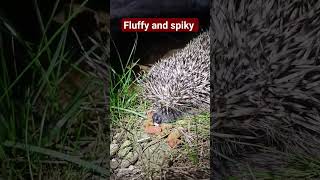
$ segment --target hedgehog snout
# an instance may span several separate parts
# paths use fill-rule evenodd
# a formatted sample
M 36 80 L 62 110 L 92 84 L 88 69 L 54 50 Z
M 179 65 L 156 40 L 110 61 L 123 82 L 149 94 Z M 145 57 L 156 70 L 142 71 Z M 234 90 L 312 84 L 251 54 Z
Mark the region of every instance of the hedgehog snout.
M 163 109 L 159 109 L 153 113 L 152 117 L 153 123 L 159 124 L 164 123 L 169 123 L 174 121 L 182 115 L 182 113 L 178 111 L 172 109 L 168 109 L 167 108 Z
M 161 115 L 155 112 L 152 116 L 153 123 L 161 124 L 162 120 L 163 120 Z

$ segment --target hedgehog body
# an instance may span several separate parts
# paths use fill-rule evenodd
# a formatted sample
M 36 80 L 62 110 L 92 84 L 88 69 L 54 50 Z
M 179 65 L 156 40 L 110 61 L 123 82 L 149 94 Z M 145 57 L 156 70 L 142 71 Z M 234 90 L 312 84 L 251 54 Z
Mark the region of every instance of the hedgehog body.
M 212 35 L 211 48 L 212 69 L 214 73 L 211 83 L 212 111 L 211 138 L 210 144 L 212 151 L 211 157 L 215 160 L 211 167 L 216 170 L 217 175 L 222 174 L 216 179 L 226 179 L 230 175 L 243 179 L 252 179 L 251 175 L 258 171 L 271 172 L 271 174 L 282 174 L 283 172 L 280 167 L 290 166 L 293 156 L 304 157 L 320 158 L 320 55 L 320 1 L 279 1 L 212 1 L 210 34 Z M 250 168 L 250 173 L 243 173 Z
M 203 111 L 209 111 L 210 97 L 209 99 L 210 91 L 210 85 L 209 81 L 210 77 L 210 53 L 209 32 L 203 32 L 197 37 L 190 41 L 183 49 L 168 57 L 162 59 L 151 68 L 146 79 L 145 80 L 143 85 L 144 89 L 144 96 L 152 103 L 154 111 L 153 120 L 156 123 L 170 122 L 185 114 Z

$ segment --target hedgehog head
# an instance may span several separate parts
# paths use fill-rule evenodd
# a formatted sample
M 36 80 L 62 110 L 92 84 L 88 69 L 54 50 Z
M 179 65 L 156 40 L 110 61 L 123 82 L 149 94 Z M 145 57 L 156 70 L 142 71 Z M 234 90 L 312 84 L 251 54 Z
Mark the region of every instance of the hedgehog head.
M 169 109 L 163 108 L 155 111 L 154 112 L 152 117 L 153 123 L 158 124 L 171 122 L 175 120 L 182 115 L 182 112 L 174 109 L 168 108 Z

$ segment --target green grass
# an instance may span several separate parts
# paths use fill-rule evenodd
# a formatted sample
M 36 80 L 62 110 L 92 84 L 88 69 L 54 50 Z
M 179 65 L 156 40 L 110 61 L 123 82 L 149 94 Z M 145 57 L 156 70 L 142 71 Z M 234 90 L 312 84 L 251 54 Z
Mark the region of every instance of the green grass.
M 134 114 L 142 117 L 146 117 L 143 113 L 136 111 L 136 108 L 139 103 L 139 91 L 137 81 L 137 76 L 133 69 L 137 64 L 139 60 L 135 60 L 134 57 L 138 39 L 137 35 L 129 57 L 125 65 L 121 64 L 123 73 L 120 74 L 112 70 L 111 76 L 112 75 L 111 79 L 110 92 L 110 108 L 112 123 L 116 124 L 122 119 L 130 114 Z M 122 60 L 121 59 L 120 53 L 118 59 Z
M 1 18 L 5 25 L 1 31 L 0 38 L 13 38 L 11 46 L 0 50 L 0 134 L 0 179 L 49 179 L 67 178 L 68 172 L 77 172 L 73 178 L 78 179 L 85 178 L 84 174 L 92 178 L 93 172 L 100 176 L 107 176 L 109 172 L 104 165 L 92 161 L 101 158 L 100 154 L 108 154 L 108 145 L 102 141 L 101 137 L 108 138 L 108 133 L 100 130 L 96 122 L 98 118 L 101 118 L 101 114 L 97 113 L 96 102 L 106 101 L 102 95 L 105 87 L 102 81 L 87 70 L 83 68 L 84 58 L 75 59 L 71 49 L 67 45 L 67 40 L 70 35 L 70 22 L 80 11 L 72 12 L 64 23 L 51 35 L 47 32 L 49 27 L 52 23 L 52 19 L 59 1 L 57 1 L 48 22 L 43 22 L 38 8 L 36 8 L 43 35 L 42 40 L 36 44 L 24 41 L 15 30 L 14 25 L 11 25 Z M 19 43 L 27 53 L 24 67 L 13 59 L 8 59 L 7 54 L 14 54 L 13 47 Z M 62 177 L 51 177 L 53 173 Z M 85 6 L 87 0 L 80 5 Z M 14 63 L 13 69 L 10 63 Z M 108 155 L 104 158 L 108 160 Z

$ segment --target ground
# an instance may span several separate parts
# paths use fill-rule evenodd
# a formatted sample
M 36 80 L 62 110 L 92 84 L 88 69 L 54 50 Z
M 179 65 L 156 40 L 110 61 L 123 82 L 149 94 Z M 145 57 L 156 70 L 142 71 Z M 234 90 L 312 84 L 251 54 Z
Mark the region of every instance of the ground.
M 169 179 L 175 177 L 184 177 L 184 179 L 190 179 L 209 178 L 210 167 L 209 164 L 209 133 L 210 123 L 208 114 L 198 114 L 200 115 L 186 117 L 174 123 L 163 125 L 166 128 L 160 133 L 147 133 L 148 131 L 146 124 L 148 124 L 148 118 L 135 115 L 130 115 L 126 116 L 113 128 L 112 135 L 112 141 L 110 148 L 112 175 L 112 179 L 142 179 L 146 178 L 161 179 Z M 145 106 L 140 106 L 137 111 L 146 112 Z M 171 143 L 176 146 L 170 147 Z

